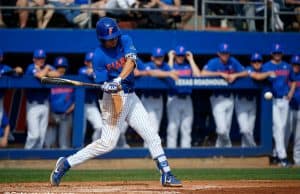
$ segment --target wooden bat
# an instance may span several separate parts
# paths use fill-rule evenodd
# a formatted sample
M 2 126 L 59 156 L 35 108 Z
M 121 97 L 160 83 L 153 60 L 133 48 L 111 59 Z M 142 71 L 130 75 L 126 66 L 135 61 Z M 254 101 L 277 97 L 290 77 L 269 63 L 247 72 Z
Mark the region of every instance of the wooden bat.
M 67 79 L 61 78 L 43 77 L 41 79 L 41 83 L 44 84 L 51 84 L 65 86 L 81 86 L 97 88 L 103 90 L 105 90 L 104 89 L 103 85 L 99 84 L 96 84 L 83 82 Z M 109 91 L 112 93 L 117 92 L 121 90 L 121 87 L 116 88 Z

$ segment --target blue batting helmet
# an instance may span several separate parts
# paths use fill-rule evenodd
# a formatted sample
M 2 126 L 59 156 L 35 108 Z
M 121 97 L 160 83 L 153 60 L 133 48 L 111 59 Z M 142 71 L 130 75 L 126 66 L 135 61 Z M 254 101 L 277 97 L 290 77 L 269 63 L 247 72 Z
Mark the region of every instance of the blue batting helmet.
M 253 53 L 251 57 L 251 62 L 258 61 L 263 61 L 261 54 L 260 54 L 256 52 L 257 53 Z
M 281 45 L 278 43 L 276 43 L 272 45 L 272 49 L 271 52 L 272 54 L 277 53 L 281 53 L 282 54 L 283 53 L 283 49 Z
M 116 38 L 121 35 L 121 32 L 115 20 L 111 18 L 107 17 L 103 17 L 97 22 L 96 26 L 97 38 L 100 40 L 110 40 Z
M 165 51 L 161 48 L 159 47 L 157 47 L 153 49 L 152 53 L 152 57 L 163 57 L 165 55 Z
M 67 58 L 60 56 L 62 57 L 58 57 L 55 59 L 54 66 L 57 67 L 63 67 L 67 68 L 68 66 L 68 62 Z
M 228 44 L 227 43 L 223 43 L 219 45 L 218 52 L 221 53 L 230 53 L 230 49 Z
M 176 46 L 175 50 L 175 54 L 178 56 L 185 56 L 186 55 L 186 51 L 187 52 L 185 47 L 181 45 L 177 45 L 179 46 Z

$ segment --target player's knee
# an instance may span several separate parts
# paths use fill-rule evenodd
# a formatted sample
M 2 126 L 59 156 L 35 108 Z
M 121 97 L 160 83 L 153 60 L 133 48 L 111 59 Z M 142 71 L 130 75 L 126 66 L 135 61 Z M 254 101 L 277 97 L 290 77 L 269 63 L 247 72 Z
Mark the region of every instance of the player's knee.
M 146 144 L 150 147 L 151 146 L 161 145 L 161 140 L 158 134 L 155 134 L 157 135 L 153 135 L 151 138 L 147 138 L 144 140 Z
M 228 133 L 226 129 L 218 129 L 217 132 L 218 135 L 221 136 L 226 136 Z

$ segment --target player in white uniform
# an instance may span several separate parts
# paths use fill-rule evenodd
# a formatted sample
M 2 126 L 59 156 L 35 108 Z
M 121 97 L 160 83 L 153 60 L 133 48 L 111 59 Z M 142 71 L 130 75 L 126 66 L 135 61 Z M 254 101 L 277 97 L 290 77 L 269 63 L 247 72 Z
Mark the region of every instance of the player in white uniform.
M 295 166 L 300 166 L 300 56 L 298 55 L 294 55 L 291 59 L 291 63 L 293 70 L 293 75 L 294 85 L 291 86 L 291 89 L 295 91 L 293 97 L 290 102 L 290 107 L 291 111 L 290 114 L 289 125 L 291 129 L 290 131 L 295 133 L 294 134 L 294 141 L 293 154 L 293 158 Z
M 170 91 L 167 104 L 168 125 L 167 130 L 167 148 L 177 148 L 177 142 L 178 132 L 180 128 L 181 135 L 180 148 L 191 148 L 191 137 L 193 118 L 193 106 L 191 97 L 192 89 L 190 88 L 178 88 L 178 89 Z M 198 67 L 194 60 L 192 52 L 186 50 L 183 46 L 180 45 L 175 48 L 175 51 L 171 50 L 169 53 L 169 64 L 173 70 L 177 72 L 180 78 L 187 78 L 200 76 L 201 72 Z
M 91 123 L 94 130 L 94 132 L 92 136 L 92 140 L 94 141 L 100 138 L 102 126 L 103 126 L 102 119 L 99 109 L 97 106 L 97 94 L 95 89 L 87 89 L 86 92 L 85 99 L 85 103 L 84 107 L 85 111 L 85 118 L 84 130 L 86 130 L 86 120 L 87 120 Z M 94 54 L 93 52 L 90 52 L 86 53 L 84 62 L 85 66 L 79 69 L 79 75 L 82 75 L 88 77 L 89 79 L 93 79 L 94 77 L 94 73 L 92 65 L 92 62 Z
M 283 50 L 280 44 L 274 44 L 272 48 L 271 55 L 271 60 L 266 63 L 262 66 L 262 72 L 275 71 L 276 77 L 268 79 L 272 82 L 271 88 L 273 95 L 273 104 L 272 108 L 273 124 L 273 136 L 275 144 L 273 151 L 273 157 L 277 157 L 277 162 L 279 166 L 285 167 L 289 166 L 287 158 L 285 143 L 285 137 L 287 130 L 287 125 L 289 110 L 289 100 L 293 97 L 293 92 L 288 85 L 290 80 L 292 82 L 291 75 L 292 69 L 291 65 L 282 60 L 283 54 Z
M 50 89 L 26 89 L 27 103 L 27 111 L 26 115 L 27 119 L 27 126 L 28 132 L 26 141 L 25 145 L 25 149 L 39 149 L 43 148 L 46 132 L 48 124 L 49 114 L 49 99 Z M 54 68 L 49 65 L 45 64 L 46 53 L 43 49 L 39 49 L 34 51 L 33 58 L 33 64 L 29 65 L 26 70 L 25 75 L 33 76 L 39 79 L 45 76 L 52 76 L 52 73 L 55 73 Z
M 161 140 L 158 134 L 152 129 L 148 114 L 139 99 L 134 92 L 134 70 L 136 63 L 136 50 L 129 35 L 122 35 L 117 23 L 112 18 L 104 17 L 98 21 L 96 27 L 97 37 L 101 44 L 96 49 L 94 55 L 93 66 L 95 74 L 95 82 L 100 83 L 104 82 L 104 89 L 103 102 L 101 106 L 104 126 L 102 129 L 101 137 L 76 153 L 68 157 L 62 157 L 58 159 L 55 168 L 51 174 L 50 179 L 52 185 L 58 186 L 63 176 L 70 168 L 82 163 L 99 155 L 105 154 L 110 151 L 116 146 L 120 132 L 121 126 L 126 122 L 137 131 L 138 134 L 144 139 L 148 146 L 152 157 L 156 162 L 157 166 L 161 173 L 161 184 L 164 186 L 182 186 L 180 181 L 173 175 L 161 145 Z M 122 91 L 118 91 L 121 85 Z
M 149 76 L 161 78 L 168 78 L 168 77 L 174 80 L 178 80 L 178 76 L 176 71 L 171 71 L 171 69 L 168 64 L 164 62 L 165 52 L 162 48 L 158 47 L 157 47 L 153 49 L 150 62 L 142 64 L 138 64 L 136 69 L 135 71 L 135 75 L 136 77 L 141 76 Z M 159 90 L 144 90 L 141 99 L 142 102 L 149 115 L 149 118 L 152 124 L 154 131 L 158 133 L 163 112 L 163 91 Z
M 234 99 L 233 94 L 229 91 L 225 91 L 227 90 L 222 91 L 218 90 L 219 91 L 214 91 L 214 93 L 210 98 L 213 114 L 216 125 L 216 131 L 218 135 L 216 143 L 216 147 L 231 147 L 232 145 L 230 138 L 230 132 L 233 112 L 234 106 Z M 204 76 L 219 76 L 223 78 L 230 83 L 234 82 L 238 78 L 247 76 L 247 73 L 244 68 L 235 58 L 230 56 L 230 50 L 228 44 L 224 43 L 219 46 L 218 54 L 217 52 L 218 57 L 211 59 L 204 67 L 202 74 Z

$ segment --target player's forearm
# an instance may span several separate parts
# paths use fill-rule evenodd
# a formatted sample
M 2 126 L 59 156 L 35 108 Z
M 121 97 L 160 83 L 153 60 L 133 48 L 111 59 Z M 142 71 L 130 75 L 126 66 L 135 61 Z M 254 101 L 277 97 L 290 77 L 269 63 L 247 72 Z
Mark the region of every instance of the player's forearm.
M 197 65 L 194 61 L 191 61 L 190 64 L 192 69 L 193 75 L 193 76 L 198 77 L 201 75 L 201 72 Z
M 0 147 L 6 147 L 8 143 L 8 138 L 10 129 L 9 125 L 7 125 L 4 130 L 4 134 L 0 141 Z
M 266 79 L 269 77 L 269 73 L 252 73 L 251 72 L 250 77 L 256 80 L 260 80 L 258 81 Z
M 165 71 L 157 70 L 153 70 L 149 71 L 150 76 L 161 78 L 169 77 L 170 73 Z
M 248 72 L 246 71 L 242 71 L 244 72 L 235 73 L 236 78 L 248 77 L 246 76 L 248 76 Z
M 296 82 L 295 81 L 291 83 L 290 89 L 288 95 L 288 99 L 291 99 L 293 96 L 295 92 L 296 88 Z
M 126 78 L 134 69 L 135 65 L 135 61 L 133 59 L 127 58 L 124 66 L 122 71 L 119 75 L 119 76 L 122 80 Z
M 222 76 L 222 72 L 215 72 L 203 70 L 201 73 L 202 76 L 206 76 L 210 77 L 217 76 Z

